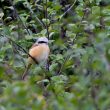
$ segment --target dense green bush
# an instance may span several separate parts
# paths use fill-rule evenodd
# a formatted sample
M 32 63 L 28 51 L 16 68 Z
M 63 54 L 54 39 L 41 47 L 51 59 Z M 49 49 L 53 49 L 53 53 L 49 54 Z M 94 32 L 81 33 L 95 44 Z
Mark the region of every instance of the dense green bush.
M 38 0 L 1 0 L 0 3 L 0 110 L 109 110 L 110 108 L 110 49 L 109 50 L 110 44 L 110 0 L 105 1 L 103 0 Z M 49 58 L 49 71 L 44 70 L 38 65 L 33 65 L 30 70 L 28 76 L 27 80 L 21 80 L 21 77 L 25 69 L 27 61 L 27 54 L 24 50 L 28 51 L 31 46 L 36 38 L 41 36 L 45 36 L 49 38 L 49 44 L 51 52 Z M 49 78 L 48 80 L 47 75 Z

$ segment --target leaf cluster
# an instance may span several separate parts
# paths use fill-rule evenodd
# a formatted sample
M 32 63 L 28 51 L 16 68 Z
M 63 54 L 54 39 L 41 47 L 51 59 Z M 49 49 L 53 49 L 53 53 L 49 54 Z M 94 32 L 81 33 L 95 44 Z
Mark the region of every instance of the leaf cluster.
M 1 7 L 0 8 L 0 110 L 110 110 L 110 88 L 109 84 L 110 78 L 110 38 L 110 0 L 107 1 L 101 0 L 43 0 L 1 0 L 0 3 Z M 38 65 L 33 65 L 29 72 L 28 79 L 25 81 L 21 80 L 21 76 L 26 68 L 28 54 L 25 53 L 20 47 L 27 51 L 35 41 L 35 39 L 42 36 L 45 36 L 49 38 L 49 46 L 51 51 L 48 64 L 49 66 L 49 71 L 46 71 Z M 47 75 L 50 79 L 48 81 Z

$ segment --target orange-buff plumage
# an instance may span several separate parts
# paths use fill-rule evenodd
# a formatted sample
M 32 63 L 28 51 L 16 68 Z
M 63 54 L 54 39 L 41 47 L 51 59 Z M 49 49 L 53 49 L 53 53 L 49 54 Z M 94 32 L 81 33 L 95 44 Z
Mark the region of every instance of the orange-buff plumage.
M 47 62 L 50 51 L 48 44 L 48 39 L 44 37 L 40 37 L 42 38 L 39 38 L 35 44 L 30 48 L 29 53 L 38 63 L 38 64 L 42 63 L 46 63 Z M 34 60 L 30 57 L 28 57 L 28 63 L 24 73 L 22 77 L 22 79 L 25 79 L 26 76 L 30 67 L 35 61 L 32 61 Z

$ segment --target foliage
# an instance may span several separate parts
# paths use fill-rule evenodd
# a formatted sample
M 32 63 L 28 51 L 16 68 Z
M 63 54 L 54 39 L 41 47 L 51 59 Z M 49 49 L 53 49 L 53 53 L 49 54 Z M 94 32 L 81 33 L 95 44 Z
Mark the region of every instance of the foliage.
M 1 0 L 0 3 L 1 6 L 0 11 L 0 110 L 109 110 L 110 108 L 110 73 L 110 49 L 109 51 L 110 43 L 110 0 L 105 1 L 103 0 L 41 0 Z M 43 36 L 47 36 L 49 39 L 49 44 L 51 51 L 49 58 L 49 72 L 37 65 L 33 65 L 29 72 L 28 79 L 24 81 L 20 79 L 24 71 L 26 66 L 27 54 L 23 50 L 23 49 L 27 51 L 31 46 L 36 38 Z M 50 79 L 49 81 L 47 75 Z

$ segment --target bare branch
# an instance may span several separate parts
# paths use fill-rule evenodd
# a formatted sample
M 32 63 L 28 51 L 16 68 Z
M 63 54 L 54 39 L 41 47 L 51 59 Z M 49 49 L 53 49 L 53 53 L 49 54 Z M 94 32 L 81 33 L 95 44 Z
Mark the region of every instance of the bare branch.
M 75 2 L 69 7 L 71 8 L 67 8 L 69 9 L 63 13 L 60 17 L 60 20 L 70 11 L 75 4 L 77 0 L 73 1 Z

